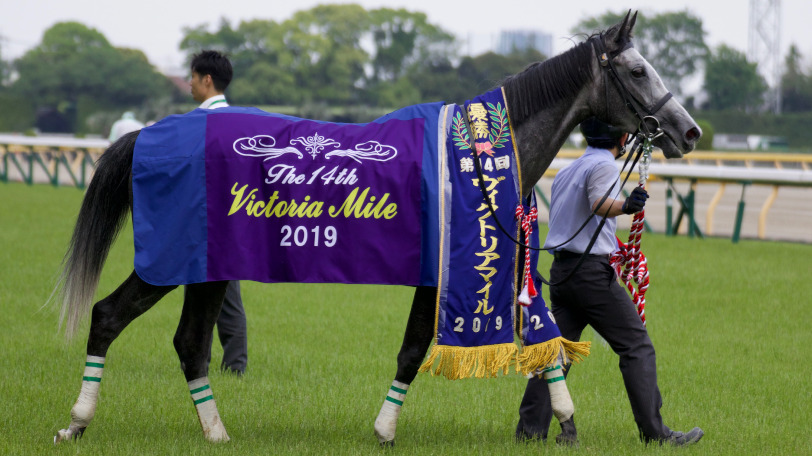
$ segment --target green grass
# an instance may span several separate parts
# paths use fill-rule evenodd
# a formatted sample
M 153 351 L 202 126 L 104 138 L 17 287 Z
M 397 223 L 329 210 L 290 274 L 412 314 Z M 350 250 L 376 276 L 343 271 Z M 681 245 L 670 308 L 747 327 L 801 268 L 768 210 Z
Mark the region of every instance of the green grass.
M 85 356 L 83 336 L 68 345 L 57 331 L 56 310 L 42 305 L 48 299 L 83 194 L 76 189 L 0 184 L 0 365 L 4 371 L 0 385 L 0 455 L 286 454 L 566 454 L 811 454 L 812 406 L 809 397 L 812 374 L 812 336 L 808 326 L 812 245 L 746 241 L 734 245 L 727 240 L 644 235 L 643 243 L 651 269 L 651 288 L 647 296 L 648 327 L 658 353 L 658 375 L 666 424 L 681 431 L 700 425 L 707 434 L 698 445 L 686 449 L 644 447 L 639 441 L 614 354 L 598 340 L 587 360 L 574 368 L 568 382 L 575 403 L 580 445 L 577 449 L 558 448 L 554 443 L 523 445 L 512 440 L 525 380 L 516 375 L 499 379 L 451 381 L 420 374 L 409 391 L 398 430 L 397 445 L 393 452 L 379 449 L 371 428 L 393 376 L 411 299 L 411 288 L 397 287 L 242 283 L 249 326 L 249 373 L 241 379 L 212 372 L 210 377 L 217 403 L 232 442 L 215 446 L 204 441 L 171 341 L 180 315 L 181 293 L 177 289 L 129 327 L 109 350 L 96 418 L 81 441 L 53 447 L 52 436 L 69 423 L 69 411 L 78 394 Z M 126 229 L 114 248 L 103 275 L 99 295 L 110 293 L 132 269 L 132 234 Z M 215 342 L 213 358 L 216 364 L 222 352 Z M 541 270 L 549 267 L 546 255 Z M 559 433 L 554 423 L 550 435 Z

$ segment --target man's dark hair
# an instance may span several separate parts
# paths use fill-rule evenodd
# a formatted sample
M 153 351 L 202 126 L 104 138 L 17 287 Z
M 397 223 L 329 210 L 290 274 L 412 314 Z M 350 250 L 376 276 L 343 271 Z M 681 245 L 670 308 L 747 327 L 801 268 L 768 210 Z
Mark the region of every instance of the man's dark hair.
M 587 144 L 592 147 L 607 149 L 611 149 L 615 147 L 622 148 L 621 139 L 626 132 L 623 129 L 615 127 L 600 120 L 595 117 L 591 117 L 580 123 L 580 130 L 586 140 Z
M 224 92 L 233 78 L 233 71 L 231 63 L 225 55 L 217 51 L 211 50 L 204 50 L 192 56 L 191 71 L 197 73 L 202 76 L 211 75 L 214 86 L 219 92 Z

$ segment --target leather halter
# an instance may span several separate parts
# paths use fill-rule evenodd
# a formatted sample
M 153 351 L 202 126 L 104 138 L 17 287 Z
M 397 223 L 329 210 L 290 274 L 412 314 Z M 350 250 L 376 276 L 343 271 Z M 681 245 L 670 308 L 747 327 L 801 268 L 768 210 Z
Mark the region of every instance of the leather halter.
M 623 47 L 608 54 L 603 41 L 603 34 L 593 37 L 589 40 L 593 47 L 601 69 L 607 70 L 601 73 L 605 76 L 608 73 L 619 94 L 623 99 L 624 103 L 639 120 L 639 129 L 643 131 L 646 136 L 652 137 L 656 135 L 659 127 L 659 120 L 654 116 L 673 96 L 671 92 L 668 92 L 655 103 L 651 106 L 647 106 L 635 97 L 627 88 L 621 79 L 614 65 L 613 60 L 619 55 L 628 49 L 634 47 L 631 41 L 627 42 Z M 653 120 L 656 125 L 653 133 L 649 127 L 647 119 Z M 606 94 L 605 100 L 608 108 L 608 84 L 604 83 Z

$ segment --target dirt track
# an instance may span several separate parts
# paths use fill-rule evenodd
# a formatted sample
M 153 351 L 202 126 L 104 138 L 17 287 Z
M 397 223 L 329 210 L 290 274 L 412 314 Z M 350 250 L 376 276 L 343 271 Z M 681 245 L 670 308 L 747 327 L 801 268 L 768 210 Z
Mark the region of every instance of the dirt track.
M 812 188 L 783 186 L 779 188 L 778 195 L 768 212 L 764 239 L 812 243 Z M 712 216 L 714 222 L 708 231 L 707 222 L 709 204 L 719 188 L 719 183 L 697 184 L 695 215 L 696 222 L 703 235 L 731 238 L 734 228 L 737 208 L 742 192 L 742 185 L 728 184 Z M 772 193 L 772 186 L 758 185 L 748 185 L 745 190 L 745 209 L 741 231 L 741 238 L 757 239 L 759 218 L 762 207 Z M 666 225 L 666 184 L 661 181 L 651 181 L 648 186 L 651 197 L 646 206 L 646 220 L 655 232 L 664 232 Z M 545 178 L 540 181 L 540 186 L 549 199 L 552 178 Z M 684 197 L 688 192 L 688 182 L 675 182 L 675 187 Z M 628 228 L 632 222 L 630 216 L 621 216 L 618 220 L 618 227 Z M 549 214 L 540 202 L 540 220 L 547 222 Z M 680 207 L 674 195 L 673 217 L 677 217 Z M 680 229 L 680 233 L 686 234 L 687 220 L 684 216 Z M 629 183 L 627 189 L 633 188 L 633 184 Z

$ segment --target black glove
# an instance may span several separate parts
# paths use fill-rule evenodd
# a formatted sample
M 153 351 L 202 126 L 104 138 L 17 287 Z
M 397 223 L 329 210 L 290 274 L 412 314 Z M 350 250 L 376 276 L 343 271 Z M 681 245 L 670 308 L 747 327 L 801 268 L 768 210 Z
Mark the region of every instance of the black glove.
M 625 201 L 621 209 L 624 214 L 633 214 L 639 212 L 644 208 L 646 201 L 649 197 L 647 191 L 642 187 L 639 186 L 634 188 L 629 197 Z

